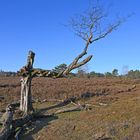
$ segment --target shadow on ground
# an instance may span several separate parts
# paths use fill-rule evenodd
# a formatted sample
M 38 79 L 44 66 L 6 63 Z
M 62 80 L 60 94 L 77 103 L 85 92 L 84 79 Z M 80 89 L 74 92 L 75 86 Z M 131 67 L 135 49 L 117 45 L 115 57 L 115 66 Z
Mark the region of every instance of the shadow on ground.
M 52 116 L 47 118 L 42 118 L 37 120 L 33 122 L 32 123 L 25 131 L 23 135 L 22 133 L 19 139 L 22 140 L 26 140 L 24 139 L 28 140 L 26 139 L 30 140 L 34 140 L 33 135 L 37 134 L 40 130 L 41 132 L 41 128 L 42 130 L 45 126 L 47 128 L 50 122 L 55 120 L 59 118 L 56 116 Z

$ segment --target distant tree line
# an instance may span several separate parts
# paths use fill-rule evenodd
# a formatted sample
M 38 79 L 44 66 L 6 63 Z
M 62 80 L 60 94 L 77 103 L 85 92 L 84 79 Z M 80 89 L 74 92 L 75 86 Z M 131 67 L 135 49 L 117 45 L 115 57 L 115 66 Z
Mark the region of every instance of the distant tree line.
M 0 77 L 8 77 L 13 76 L 11 77 L 16 76 L 16 72 L 10 72 L 12 71 L 7 72 L 7 71 L 0 70 Z
M 86 69 L 79 68 L 76 73 L 70 73 L 69 76 L 70 78 L 74 77 L 83 78 L 89 78 L 104 77 L 108 78 L 117 77 L 124 77 L 129 78 L 136 79 L 140 78 L 140 70 L 132 70 L 128 71 L 128 73 L 124 75 L 119 75 L 118 69 L 113 69 L 112 72 L 101 73 L 93 71 L 89 72 L 88 73 Z M 0 70 L 0 77 L 5 77 L 16 76 L 16 72 L 10 72 L 12 71 L 7 72 L 2 70 Z M 63 63 L 65 64 L 61 64 L 55 67 L 52 71 L 58 72 L 58 73 L 65 70 L 67 68 L 67 64 Z
M 80 68 L 79 68 L 76 73 L 70 73 L 70 77 L 73 77 L 86 78 L 102 77 L 107 77 L 107 78 L 111 77 L 109 78 L 116 77 L 125 77 L 129 78 L 136 79 L 140 78 L 140 70 L 132 70 L 128 71 L 128 73 L 124 75 L 119 75 L 119 73 L 118 69 L 113 69 L 112 72 L 101 73 L 93 71 L 89 72 L 87 72 L 87 70 L 83 68 L 84 69 Z M 67 68 L 67 64 L 63 64 L 56 66 L 53 70 L 57 72 L 59 72 L 65 70 Z
M 131 70 L 127 73 L 129 74 L 126 74 L 127 77 L 136 79 L 139 78 L 140 78 L 140 70 Z

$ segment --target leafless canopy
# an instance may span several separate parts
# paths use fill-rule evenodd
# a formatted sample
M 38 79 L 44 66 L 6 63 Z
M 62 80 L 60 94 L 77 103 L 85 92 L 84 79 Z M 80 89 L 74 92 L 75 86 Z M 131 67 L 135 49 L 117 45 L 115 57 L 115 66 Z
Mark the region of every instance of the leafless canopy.
M 97 41 L 105 37 L 118 27 L 122 22 L 124 20 L 119 20 L 116 22 L 112 24 L 110 24 L 106 23 L 108 22 L 107 18 L 107 14 L 105 14 L 102 8 L 103 7 L 94 7 L 87 12 L 82 15 L 77 16 L 71 19 L 70 21 L 70 25 L 72 28 L 75 34 L 81 38 L 85 41 L 85 47 L 82 53 L 80 53 L 62 74 L 67 75 L 70 71 L 83 65 L 92 59 L 92 55 L 89 56 L 81 62 L 79 62 L 80 59 L 87 54 L 87 52 L 89 45 L 96 41 Z M 106 27 L 105 28 L 105 24 L 108 24 Z
M 119 26 L 122 22 L 122 20 L 118 20 L 117 22 L 113 23 L 108 23 L 109 21 L 108 14 L 103 11 L 102 7 L 101 7 L 97 6 L 99 7 L 95 7 L 91 8 L 88 12 L 86 12 L 82 15 L 76 16 L 70 20 L 70 25 L 72 28 L 75 34 L 82 38 L 83 40 L 87 42 L 89 39 L 91 44 L 93 42 L 105 37 L 107 35 L 110 33 Z
M 72 70 L 77 68 L 85 64 L 91 60 L 92 56 L 92 55 L 89 56 L 84 59 L 85 60 L 80 61 L 87 53 L 89 47 L 92 43 L 101 39 L 105 37 L 118 27 L 123 21 L 124 20 L 119 20 L 111 24 L 112 23 L 108 23 L 109 21 L 107 14 L 104 11 L 102 7 L 96 6 L 98 7 L 94 7 L 88 11 L 81 15 L 71 18 L 69 26 L 73 28 L 74 33 L 85 41 L 85 46 L 83 50 L 73 61 L 66 69 L 58 73 L 48 70 L 36 69 L 32 69 L 32 77 L 36 76 L 43 77 L 51 77 L 55 78 L 64 77 L 69 74 Z M 26 67 L 25 67 L 23 68 L 22 68 L 19 75 L 24 75 L 28 74 L 26 70 Z

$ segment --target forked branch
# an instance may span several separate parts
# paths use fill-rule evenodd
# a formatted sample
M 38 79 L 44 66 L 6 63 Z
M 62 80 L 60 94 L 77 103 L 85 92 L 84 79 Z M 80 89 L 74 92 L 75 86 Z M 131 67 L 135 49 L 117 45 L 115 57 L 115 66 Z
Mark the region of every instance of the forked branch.
M 79 62 L 80 59 L 87 54 L 87 52 L 89 45 L 89 44 L 93 43 L 91 41 L 93 36 L 92 33 L 91 34 L 87 41 L 86 40 L 86 45 L 82 53 L 79 54 L 67 68 L 67 69 L 62 72 L 62 76 L 63 74 L 64 76 L 69 74 L 71 70 L 72 71 L 74 69 L 75 69 L 85 64 L 91 60 L 92 56 L 92 55 L 89 56 L 83 60 L 84 61 Z
M 92 43 L 104 38 L 119 26 L 121 25 L 121 23 L 125 20 L 119 20 L 116 22 L 112 24 L 109 24 L 109 26 L 106 26 L 106 25 L 108 21 L 107 16 L 103 10 L 102 7 L 93 7 L 93 8 L 88 11 L 88 12 L 81 15 L 72 19 L 71 18 L 70 25 L 75 33 L 77 35 L 83 39 L 85 43 L 85 47 L 83 51 L 78 55 L 66 69 L 60 72 L 53 71 L 50 70 L 34 69 L 30 68 L 31 63 L 27 64 L 30 66 L 23 67 L 19 72 L 18 75 L 23 75 L 27 76 L 28 74 L 28 69 L 25 68 L 30 67 L 28 68 L 32 69 L 31 76 L 32 77 L 36 77 L 34 76 L 41 77 L 48 77 L 57 78 L 64 77 L 69 74 L 72 70 L 77 68 L 85 64 L 91 60 L 92 56 L 92 55 L 89 56 L 84 59 L 85 60 L 80 61 L 87 53 L 89 47 Z M 35 60 L 33 59 L 32 59 L 33 61 Z M 34 58 L 34 55 L 33 56 Z
M 80 16 L 75 18 L 71 20 L 70 25 L 74 31 L 76 35 L 77 35 L 82 38 L 85 42 L 86 44 L 84 49 L 82 53 L 79 54 L 67 68 L 67 69 L 60 73 L 59 75 L 64 75 L 64 76 L 69 74 L 72 70 L 77 68 L 85 64 L 91 60 L 92 56 L 93 55 L 88 56 L 87 58 L 80 62 L 78 61 L 87 54 L 87 51 L 89 47 L 89 45 L 96 41 L 97 41 L 105 37 L 118 27 L 122 22 L 122 20 L 120 20 L 113 24 L 106 27 L 106 29 L 104 30 L 101 29 L 102 24 L 102 20 L 107 17 L 105 16 L 107 15 L 103 14 L 103 9 L 99 7 L 94 7 L 94 8 L 87 13 L 88 14 L 80 15 Z

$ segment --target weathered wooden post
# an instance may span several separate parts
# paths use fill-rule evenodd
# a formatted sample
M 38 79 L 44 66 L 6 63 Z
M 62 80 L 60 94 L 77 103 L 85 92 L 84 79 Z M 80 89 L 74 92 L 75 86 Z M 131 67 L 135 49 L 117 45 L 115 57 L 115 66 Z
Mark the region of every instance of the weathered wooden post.
M 29 112 L 33 111 L 32 103 L 31 88 L 31 82 L 33 77 L 32 76 L 32 72 L 34 60 L 35 53 L 34 53 L 31 51 L 29 51 L 27 62 L 27 65 L 22 68 L 21 71 L 24 71 L 21 79 L 21 95 L 20 106 L 20 110 L 24 112 L 24 114 L 28 114 Z

